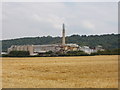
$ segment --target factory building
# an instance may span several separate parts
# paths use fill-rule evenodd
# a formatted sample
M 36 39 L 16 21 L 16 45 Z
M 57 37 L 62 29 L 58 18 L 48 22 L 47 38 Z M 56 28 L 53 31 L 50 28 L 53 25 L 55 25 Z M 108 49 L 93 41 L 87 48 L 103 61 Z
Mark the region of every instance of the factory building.
M 56 52 L 60 52 L 64 53 L 70 51 L 76 51 L 80 50 L 85 52 L 86 53 L 90 54 L 98 51 L 103 51 L 105 50 L 101 48 L 103 47 L 99 45 L 94 48 L 96 49 L 92 49 L 88 46 L 84 46 L 80 47 L 80 46 L 76 44 L 71 44 L 73 43 L 69 44 L 66 44 L 65 41 L 65 26 L 63 23 L 62 38 L 62 43 L 60 44 L 55 44 L 41 45 L 13 45 L 9 48 L 8 49 L 8 53 L 12 51 L 29 51 L 30 55 L 37 55 L 43 53 L 45 53 L 49 51 Z
M 29 51 L 30 55 L 36 55 L 40 53 L 44 53 L 49 51 L 56 52 L 64 52 L 71 51 L 75 51 L 79 50 L 79 46 L 76 44 L 66 44 L 65 41 L 65 26 L 63 23 L 62 37 L 62 43 L 58 45 L 59 44 L 55 44 L 43 45 L 13 45 L 9 48 L 8 49 L 8 53 L 12 51 Z
M 98 51 L 96 49 L 92 49 L 88 46 L 83 46 L 79 48 L 81 49 L 79 50 L 86 52 L 84 53 L 90 54 Z
M 100 45 L 99 45 L 94 48 L 90 48 L 89 46 L 85 46 L 79 47 L 79 50 L 83 51 L 88 54 L 95 53 L 99 51 L 104 51 L 103 47 Z
M 30 55 L 34 55 L 34 51 L 32 50 L 34 50 L 33 45 L 13 45 L 9 48 L 8 49 L 8 53 L 10 53 L 12 51 L 29 51 Z

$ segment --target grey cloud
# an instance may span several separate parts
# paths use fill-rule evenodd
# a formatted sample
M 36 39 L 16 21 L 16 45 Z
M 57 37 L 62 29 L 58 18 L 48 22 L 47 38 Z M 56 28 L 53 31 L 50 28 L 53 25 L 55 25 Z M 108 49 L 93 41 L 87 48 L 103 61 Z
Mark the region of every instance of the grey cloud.
M 3 3 L 3 13 L 2 11 L 3 18 L 3 22 L 2 20 L 3 26 L 3 39 L 20 37 L 31 36 L 45 36 L 49 35 L 54 36 L 61 36 L 62 23 L 65 23 L 67 32 L 66 35 L 70 35 L 75 33 L 78 34 L 94 34 L 113 33 L 117 33 L 118 29 L 117 28 L 117 3 L 96 3 L 92 2 L 90 3 L 86 3 L 70 2 L 66 3 L 44 2 L 35 3 L 29 2 L 25 2 L 21 3 L 19 2 L 17 3 L 13 2 L 10 3 Z

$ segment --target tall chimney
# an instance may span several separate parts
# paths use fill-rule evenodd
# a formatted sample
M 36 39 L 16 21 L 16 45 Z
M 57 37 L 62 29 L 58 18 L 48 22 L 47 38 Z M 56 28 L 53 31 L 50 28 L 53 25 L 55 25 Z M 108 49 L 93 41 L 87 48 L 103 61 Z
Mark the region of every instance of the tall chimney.
M 63 27 L 62 36 L 62 45 L 65 45 L 65 25 L 63 23 Z

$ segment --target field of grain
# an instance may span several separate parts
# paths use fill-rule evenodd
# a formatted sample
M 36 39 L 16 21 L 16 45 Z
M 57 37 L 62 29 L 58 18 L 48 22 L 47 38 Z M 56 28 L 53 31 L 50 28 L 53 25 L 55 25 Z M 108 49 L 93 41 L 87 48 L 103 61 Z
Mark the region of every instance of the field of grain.
M 5 88 L 117 88 L 118 82 L 118 56 L 116 55 L 112 55 L 114 56 L 93 56 L 65 57 L 42 57 L 22 58 L 3 58 L 2 61 L 2 68 L 3 72 L 2 83 L 2 87 Z

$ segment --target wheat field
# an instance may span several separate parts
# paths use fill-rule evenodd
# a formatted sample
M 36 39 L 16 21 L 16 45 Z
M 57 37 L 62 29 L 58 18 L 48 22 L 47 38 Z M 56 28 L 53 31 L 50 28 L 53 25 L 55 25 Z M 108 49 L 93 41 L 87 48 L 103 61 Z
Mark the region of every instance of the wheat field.
M 68 57 L 40 57 L 20 58 L 2 58 L 2 87 L 5 88 L 118 88 L 118 56 L 116 55 L 112 55 L 110 56 L 88 56 Z

